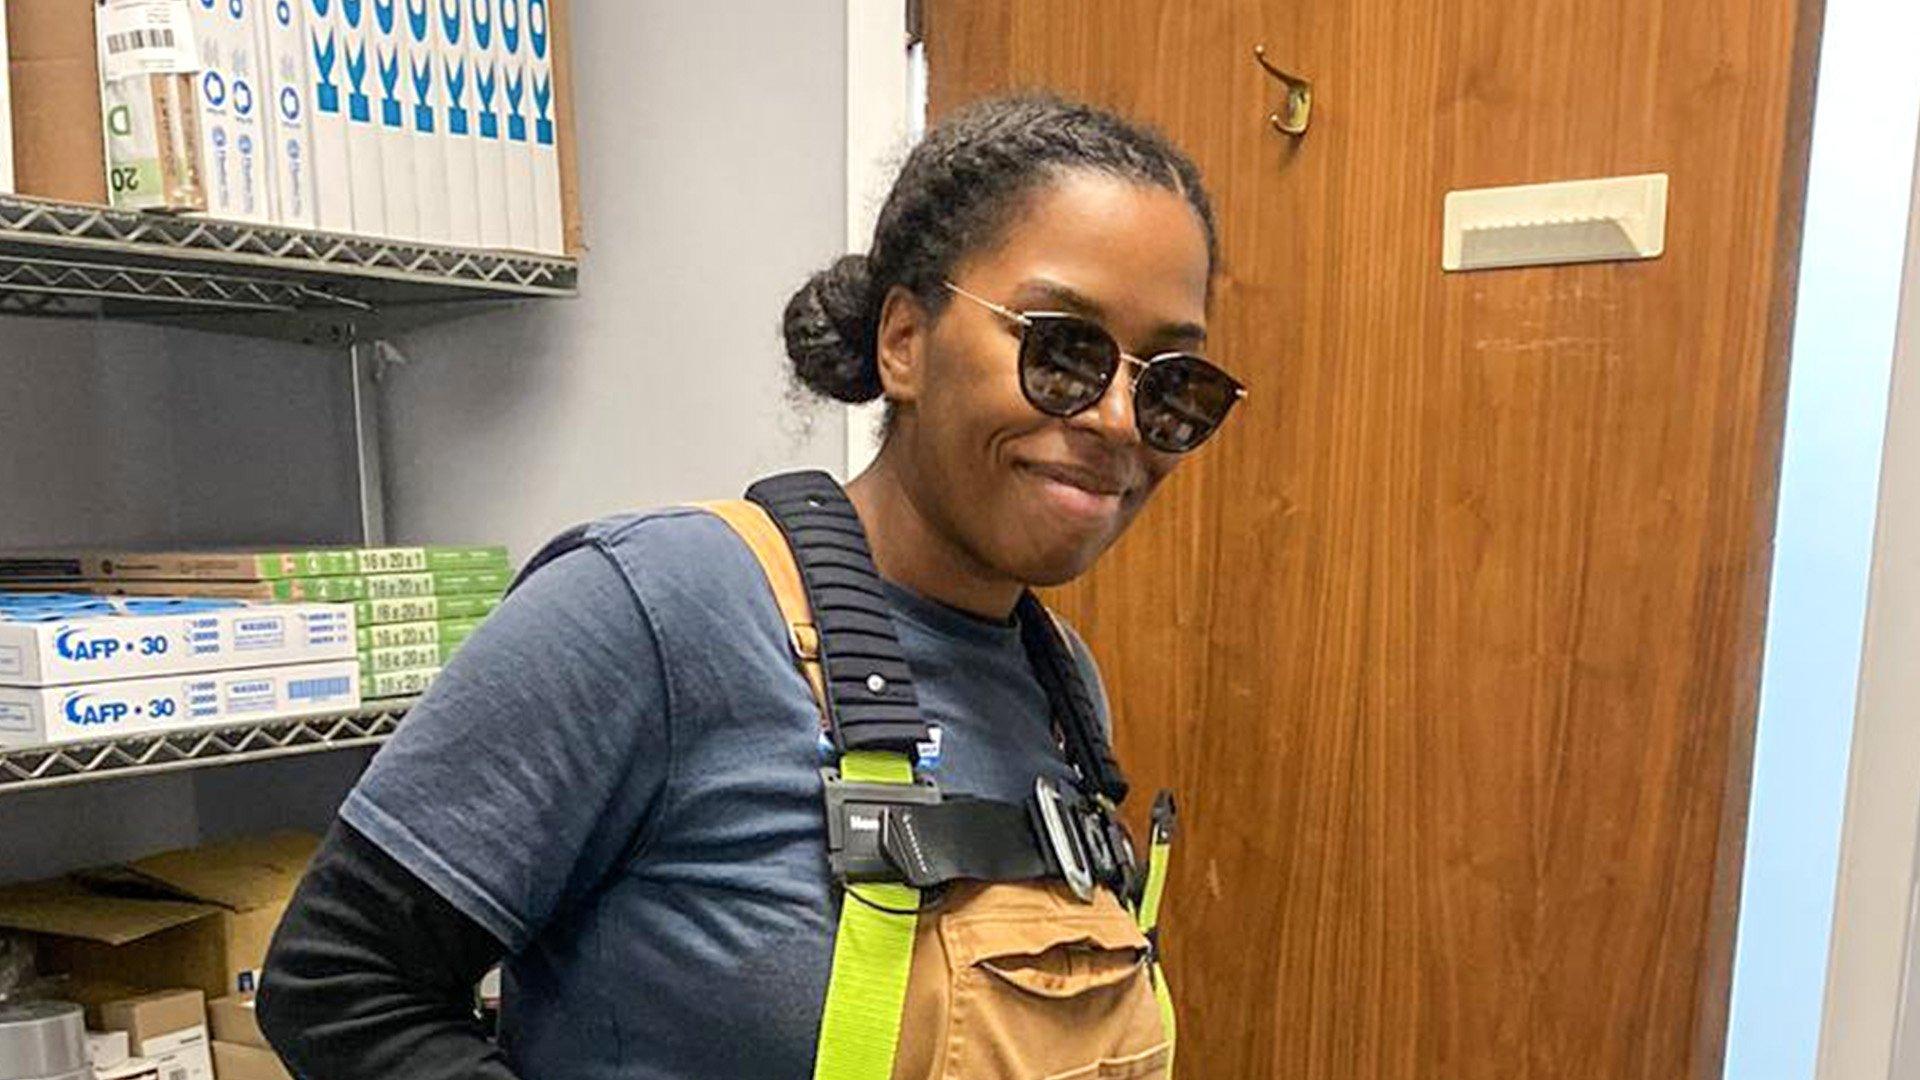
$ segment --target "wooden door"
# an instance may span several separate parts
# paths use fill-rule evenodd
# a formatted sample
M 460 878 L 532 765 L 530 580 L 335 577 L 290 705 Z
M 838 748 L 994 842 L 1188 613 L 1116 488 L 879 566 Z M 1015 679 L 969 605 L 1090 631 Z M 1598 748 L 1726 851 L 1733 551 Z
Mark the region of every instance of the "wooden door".
M 984 92 L 1043 86 L 1116 106 L 1161 125 L 1195 154 L 1222 210 L 1225 261 L 1215 300 L 1213 351 L 1253 387 L 1230 432 L 1187 464 L 1118 549 L 1059 600 L 1103 659 L 1135 788 L 1177 787 L 1187 816 L 1168 904 L 1168 948 L 1183 1021 L 1182 1075 L 1217 1080 L 1668 1080 L 1719 1076 L 1736 910 L 1819 11 L 1807 0 L 928 0 L 926 25 L 935 115 Z M 1672 174 L 1668 254 L 1654 262 L 1443 275 L 1439 267 L 1443 197 L 1449 189 L 1648 172 Z M 1311 131 L 1293 141 L 1265 124 L 1281 93 L 1251 57 L 1255 44 L 1317 84 Z

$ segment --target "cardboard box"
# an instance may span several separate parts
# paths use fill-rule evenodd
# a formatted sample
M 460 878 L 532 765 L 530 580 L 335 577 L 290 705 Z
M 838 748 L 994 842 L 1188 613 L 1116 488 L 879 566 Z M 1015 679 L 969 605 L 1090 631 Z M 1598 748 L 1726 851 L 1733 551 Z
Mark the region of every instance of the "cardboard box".
M 405 60 L 402 73 L 409 87 L 408 127 L 415 182 L 415 197 L 419 234 L 426 242 L 441 244 L 451 243 L 451 220 L 447 197 L 448 171 L 440 119 L 445 107 L 444 85 L 439 71 L 439 21 L 433 9 L 435 0 L 404 0 Z
M 505 65 L 496 0 L 469 0 L 469 58 L 474 86 L 478 137 L 475 146 L 476 173 L 480 216 L 480 239 L 483 247 L 501 249 L 511 245 L 511 223 L 507 174 L 503 73 Z
M 315 186 L 312 79 L 309 73 L 305 0 L 269 3 L 259 19 L 266 76 L 261 90 L 267 95 L 263 110 L 268 133 L 269 193 L 273 219 L 278 224 L 311 229 L 319 225 Z
M 92 4 L 63 0 L 5 0 L 4 31 L 9 90 L 0 97 L 10 97 L 12 183 L 1 188 L 39 197 L 91 204 L 106 204 L 105 143 L 100 106 L 100 77 Z
M 349 178 L 353 216 L 352 233 L 376 237 L 388 235 L 377 99 L 377 78 L 374 70 L 375 50 L 374 17 L 367 0 L 334 0 L 340 17 L 340 40 L 345 62 L 347 97 L 347 131 Z
M 204 144 L 197 75 L 182 74 L 141 76 L 111 81 L 101 87 L 100 96 L 107 141 L 106 175 L 110 204 L 119 209 L 186 213 L 204 211 L 209 205 L 201 155 Z
M 534 170 L 531 134 L 531 46 L 526 17 L 526 0 L 497 0 L 503 97 L 506 132 L 506 168 L 509 247 L 530 252 L 538 249 L 538 221 L 534 185 Z
M 530 53 L 529 74 L 532 127 L 530 139 L 535 230 L 534 248 L 542 254 L 565 254 L 566 248 L 558 139 L 558 125 L 555 115 L 555 88 L 551 12 L 548 0 L 526 0 L 528 41 Z
M 341 4 L 333 0 L 302 0 L 308 51 L 307 69 L 312 103 L 313 167 L 317 223 L 320 229 L 344 233 L 354 229 L 353 193 L 348 130 L 348 80 Z
M 113 1066 L 95 1066 L 95 1080 L 162 1080 L 161 1063 L 148 1058 L 133 1058 L 129 1057 Z M 177 1078 L 169 1077 L 163 1080 L 175 1080 Z
M 64 602 L 14 606 L 0 594 L 0 685 L 47 686 L 337 660 L 352 657 L 358 644 L 352 609 L 344 605 L 230 605 L 221 601 L 127 600 L 67 598 Z
M 363 682 L 385 673 L 442 667 L 464 642 L 413 644 L 360 650 L 358 656 Z
M 200 989 L 160 991 L 100 1005 L 100 1021 L 104 1029 L 127 1032 L 133 1055 L 156 1062 L 162 1075 L 171 1080 L 213 1080 L 214 1076 L 205 1006 L 206 996 Z
M 581 207 L 578 167 L 578 151 L 575 136 L 570 0 L 548 0 L 554 71 L 554 109 L 560 177 L 564 250 L 570 256 L 580 256 L 586 249 L 586 233 Z
M 419 621 L 359 627 L 356 632 L 357 647 L 362 650 L 394 648 L 425 645 L 455 645 L 464 643 L 483 621 L 479 617 L 430 621 Z
M 271 1049 L 259 1025 L 254 994 L 237 994 L 208 1001 L 208 1014 L 214 1041 L 265 1049 Z
M 0 687 L 0 747 L 31 747 L 116 738 L 159 732 L 171 733 L 226 724 L 258 722 L 351 711 L 361 704 L 358 663 L 352 660 L 93 683 L 72 687 Z
M 483 618 L 497 609 L 503 599 L 497 595 L 474 595 L 391 599 L 357 602 L 355 606 L 357 626 L 376 626 L 394 623 L 427 622 L 449 619 Z
M 382 672 L 366 677 L 363 681 L 365 699 L 371 701 L 416 696 L 424 693 L 442 669 L 435 667 L 402 671 Z
M 10 84 L 11 80 L 10 69 L 4 58 L 9 56 L 7 28 L 6 7 L 4 0 L 0 0 L 0 192 L 14 192 L 12 108 Z
M 417 546 L 413 547 L 228 550 L 172 552 L 63 552 L 0 554 L 0 579 L 113 579 L 257 581 L 289 578 L 418 572 L 433 570 L 507 570 L 507 550 L 501 546 Z
M 270 1049 L 218 1041 L 213 1044 L 213 1055 L 219 1080 L 293 1080 L 291 1074 L 275 1053 Z
M 377 105 L 382 184 L 385 210 L 385 235 L 399 239 L 421 240 L 421 234 L 413 143 L 409 120 L 413 104 L 410 80 L 406 76 L 407 29 L 397 10 L 400 0 L 369 0 L 373 14 L 371 31 L 378 100 Z
M 216 3 L 191 3 L 193 30 L 204 68 L 199 77 L 201 114 L 201 169 L 207 192 L 207 215 L 222 219 L 258 222 L 270 221 L 268 143 L 263 84 L 266 64 L 262 51 L 261 0 L 222 0 Z
M 191 987 L 211 997 L 226 997 L 254 983 L 283 910 L 319 845 L 319 838 L 305 833 L 281 833 L 200 848 L 177 851 L 61 879 L 0 888 L 0 927 L 27 933 L 40 945 L 43 971 L 69 975 L 80 984 L 118 983 L 149 987 Z
M 89 1061 L 97 1071 L 111 1070 L 127 1064 L 132 1056 L 128 1033 L 124 1031 L 88 1031 L 88 1047 Z
M 480 244 L 479 199 L 476 154 L 477 133 L 473 110 L 473 92 L 468 44 L 469 34 L 467 0 L 436 0 L 437 18 L 436 48 L 443 108 L 442 148 L 445 154 L 446 198 L 450 244 L 475 248 Z

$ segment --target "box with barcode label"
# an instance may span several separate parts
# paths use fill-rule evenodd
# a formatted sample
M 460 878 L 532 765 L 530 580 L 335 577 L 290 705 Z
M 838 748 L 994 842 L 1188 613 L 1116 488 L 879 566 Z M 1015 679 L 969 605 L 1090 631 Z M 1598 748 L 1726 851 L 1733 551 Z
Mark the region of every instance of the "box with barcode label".
M 204 210 L 209 204 L 201 158 L 205 140 L 199 85 L 203 64 L 187 0 L 106 0 L 96 9 L 94 21 L 105 146 L 108 201 L 116 208 L 178 212 Z
M 261 91 L 267 96 L 263 107 L 268 135 L 269 192 L 274 222 L 303 229 L 319 226 L 315 188 L 312 86 L 308 70 L 308 53 L 305 9 L 307 0 L 269 0 L 259 23 L 266 78 Z
M 360 706 L 360 673 L 356 659 L 202 674 L 191 674 L 56 687 L 0 687 L 0 747 L 14 748 L 120 738 L 352 711 Z
M 0 685 L 43 686 L 353 658 L 359 642 L 353 606 L 332 604 L 254 605 L 217 601 L 156 600 L 75 597 L 45 602 L 0 604 Z
M 262 86 L 266 68 L 261 49 L 260 0 L 192 0 L 193 29 L 203 68 L 199 78 L 201 114 L 201 170 L 207 186 L 207 213 L 216 218 L 261 222 L 270 221 L 269 187 L 270 175 L 266 159 L 267 134 Z
M 334 0 L 340 14 L 340 39 L 345 68 L 349 178 L 353 216 L 353 233 L 366 236 L 388 236 L 385 202 L 378 80 L 376 72 L 376 50 L 375 15 L 368 0 Z
M 507 137 L 505 120 L 504 47 L 501 41 L 498 0 L 469 0 L 469 54 L 473 84 L 478 138 L 475 144 L 475 156 L 481 245 L 491 248 L 507 248 L 512 238 L 507 172 Z

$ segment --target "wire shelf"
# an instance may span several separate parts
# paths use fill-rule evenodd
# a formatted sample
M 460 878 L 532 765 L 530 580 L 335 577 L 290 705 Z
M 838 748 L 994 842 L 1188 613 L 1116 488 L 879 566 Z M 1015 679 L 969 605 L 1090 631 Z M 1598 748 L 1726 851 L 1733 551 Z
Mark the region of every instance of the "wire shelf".
M 575 260 L 522 253 L 444 247 L 208 219 L 133 212 L 0 194 L 0 313 L 105 316 L 180 321 L 180 316 L 228 317 L 240 312 L 280 317 L 198 324 L 277 337 L 351 339 L 376 329 L 395 309 L 409 309 L 415 323 L 423 306 L 576 295 L 579 265 Z
M 153 733 L 112 740 L 55 746 L 0 750 L 0 795 L 102 780 L 209 767 L 377 745 L 390 738 L 415 698 L 375 702 L 354 713 L 166 733 Z

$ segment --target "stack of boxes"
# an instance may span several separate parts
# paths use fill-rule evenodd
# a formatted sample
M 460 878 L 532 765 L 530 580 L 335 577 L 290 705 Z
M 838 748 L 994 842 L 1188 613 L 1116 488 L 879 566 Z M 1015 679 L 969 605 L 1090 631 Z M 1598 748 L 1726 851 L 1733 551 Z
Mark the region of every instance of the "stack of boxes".
M 361 701 L 413 696 L 423 692 L 446 661 L 498 605 L 512 576 L 504 546 L 424 546 L 377 548 L 327 548 L 296 550 L 0 555 L 0 590 L 11 590 L 10 605 L 21 610 L 58 603 L 39 594 L 65 594 L 64 602 L 82 602 L 85 598 L 120 597 L 120 606 L 138 605 L 141 596 L 181 605 L 217 601 L 294 606 L 240 608 L 244 612 L 328 612 L 346 627 L 344 657 L 351 661 Z
M 312 604 L 268 608 L 221 601 L 171 600 L 118 600 L 72 594 L 0 594 L 0 747 L 37 746 L 348 711 L 361 704 L 353 610 Z
M 553 0 L 7 0 L 4 42 L 14 62 L 13 139 L 22 193 L 136 209 L 179 212 L 423 243 L 564 254 L 578 245 L 562 174 Z M 70 121 L 79 111 L 92 112 L 92 125 Z

